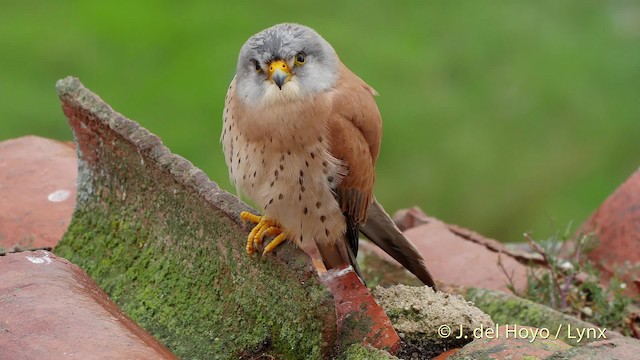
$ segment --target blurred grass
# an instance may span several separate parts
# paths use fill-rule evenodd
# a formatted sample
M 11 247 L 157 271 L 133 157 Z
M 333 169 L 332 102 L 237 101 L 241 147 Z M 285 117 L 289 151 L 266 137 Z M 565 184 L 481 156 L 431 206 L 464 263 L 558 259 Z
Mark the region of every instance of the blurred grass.
M 68 75 L 76 76 L 118 110 L 160 136 L 173 151 L 191 160 L 224 188 L 231 190 L 218 140 L 224 95 L 235 70 L 238 49 L 250 35 L 277 22 L 299 22 L 315 28 L 331 43 L 346 64 L 382 94 L 377 100 L 384 119 L 385 133 L 378 168 L 376 194 L 389 211 L 418 204 L 430 214 L 505 241 L 520 240 L 522 232 L 532 230 L 542 237 L 572 221 L 580 224 L 640 163 L 640 3 L 631 1 L 405 1 L 322 1 L 311 5 L 301 2 L 142 1 L 0 1 L 0 140 L 33 134 L 69 141 L 71 137 L 53 88 L 56 80 Z

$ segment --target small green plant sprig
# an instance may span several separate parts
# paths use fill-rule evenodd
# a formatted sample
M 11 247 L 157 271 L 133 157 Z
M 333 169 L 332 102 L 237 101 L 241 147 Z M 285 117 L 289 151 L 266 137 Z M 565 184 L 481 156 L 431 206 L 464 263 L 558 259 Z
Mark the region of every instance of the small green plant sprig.
M 506 275 L 509 281 L 508 288 L 516 295 L 547 306 L 600 326 L 621 332 L 626 335 L 631 334 L 629 307 L 633 300 L 623 293 L 627 285 L 616 276 L 611 277 L 608 287 L 603 287 L 600 282 L 601 276 L 600 272 L 593 263 L 586 255 L 596 247 L 597 241 L 592 234 L 581 234 L 575 238 L 572 251 L 562 251 L 566 240 L 570 239 L 572 233 L 569 226 L 562 235 L 557 233 L 546 241 L 535 241 L 527 232 L 523 235 L 531 249 L 539 257 L 538 266 L 527 266 L 527 288 L 523 291 L 517 291 L 513 281 L 513 273 L 509 275 L 499 259 L 498 265 Z

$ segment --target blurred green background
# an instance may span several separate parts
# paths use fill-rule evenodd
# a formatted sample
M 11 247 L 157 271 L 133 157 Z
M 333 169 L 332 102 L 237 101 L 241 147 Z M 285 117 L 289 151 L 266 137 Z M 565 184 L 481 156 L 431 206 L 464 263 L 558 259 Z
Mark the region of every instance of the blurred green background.
M 234 74 L 238 49 L 249 36 L 278 22 L 299 22 L 317 29 L 334 47 L 343 61 L 381 94 L 377 100 L 384 119 L 384 135 L 375 193 L 390 212 L 417 204 L 432 215 L 504 241 L 519 241 L 523 232 L 533 230 L 535 237 L 544 237 L 557 229 L 582 222 L 612 191 L 640 165 L 640 3 L 636 1 L 325 1 L 320 2 L 240 1 L 0 1 L 0 140 L 32 134 L 63 140 L 72 139 L 55 94 L 55 80 L 74 74 L 116 109 L 160 136 L 172 151 L 188 158 L 224 188 L 231 190 L 218 139 L 225 91 Z

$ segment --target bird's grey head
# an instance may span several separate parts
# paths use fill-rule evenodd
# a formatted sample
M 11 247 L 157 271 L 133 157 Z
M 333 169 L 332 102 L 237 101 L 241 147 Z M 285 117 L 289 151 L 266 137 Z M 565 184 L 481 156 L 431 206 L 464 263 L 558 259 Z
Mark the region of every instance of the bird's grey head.
M 296 100 L 331 89 L 335 84 L 339 75 L 339 59 L 331 45 L 312 29 L 298 24 L 285 23 L 273 26 L 260 32 L 249 38 L 240 51 L 237 68 L 236 83 L 239 98 L 248 103 L 256 105 L 261 104 Z

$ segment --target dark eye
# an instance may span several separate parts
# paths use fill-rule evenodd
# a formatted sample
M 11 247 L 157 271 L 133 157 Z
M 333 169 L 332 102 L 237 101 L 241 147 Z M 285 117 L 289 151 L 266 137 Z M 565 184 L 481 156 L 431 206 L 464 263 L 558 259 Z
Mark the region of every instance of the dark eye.
M 298 65 L 303 65 L 305 62 L 305 54 L 302 52 L 300 52 L 296 55 L 295 60 L 295 64 Z
M 253 60 L 255 66 L 255 70 L 259 72 L 262 70 L 262 69 L 259 62 L 257 60 Z

